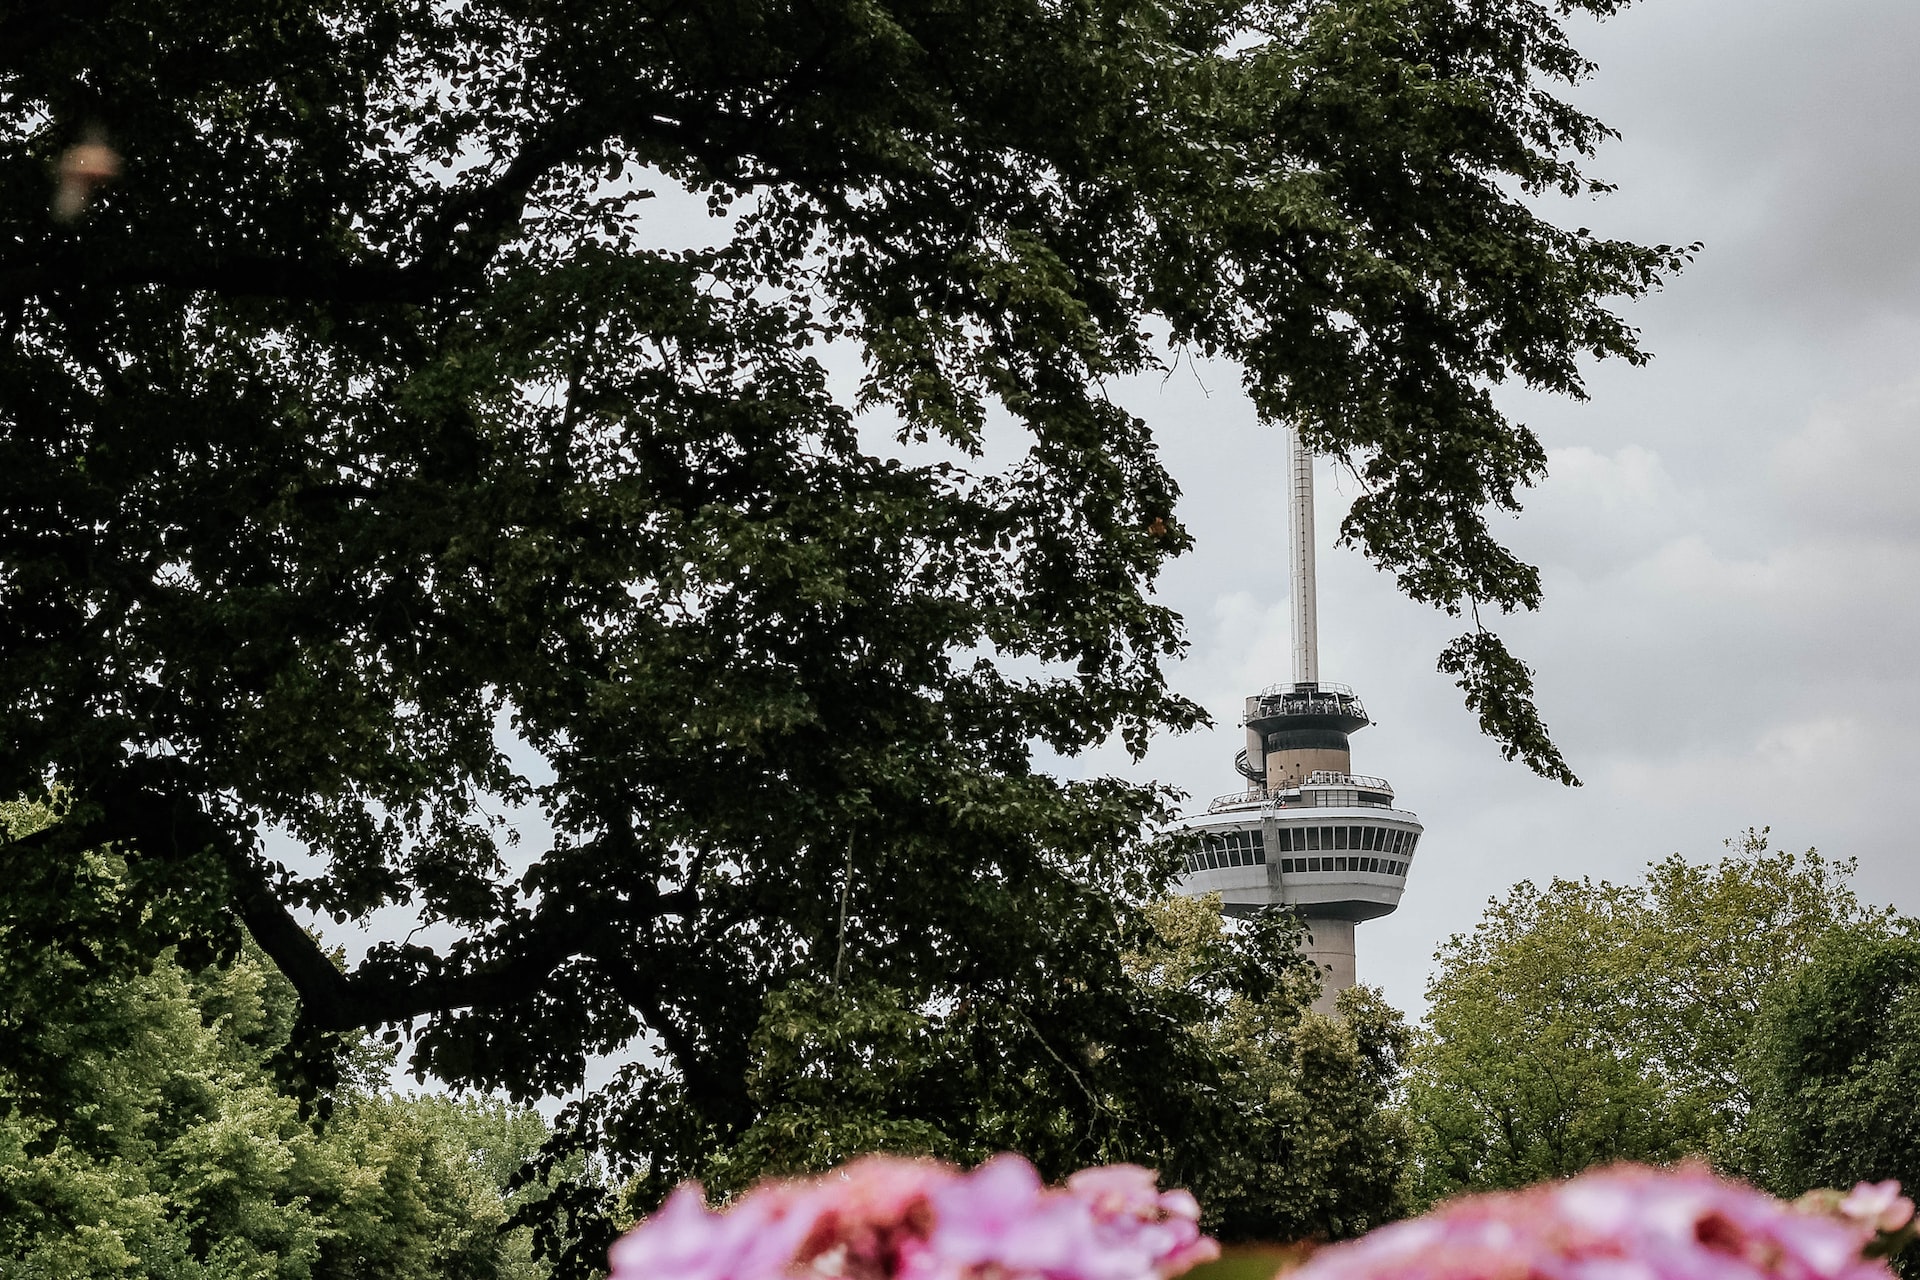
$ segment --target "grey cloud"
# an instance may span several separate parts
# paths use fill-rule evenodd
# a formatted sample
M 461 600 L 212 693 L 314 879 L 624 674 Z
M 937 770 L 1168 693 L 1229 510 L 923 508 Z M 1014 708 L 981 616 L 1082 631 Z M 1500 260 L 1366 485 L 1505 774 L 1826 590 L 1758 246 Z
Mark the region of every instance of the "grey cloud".
M 1920 247 L 1909 214 L 1920 194 L 1920 79 L 1911 74 L 1913 51 L 1920 46 L 1920 9 L 1902 0 L 1842 0 L 1814 5 L 1792 0 L 1645 4 L 1596 29 L 1586 43 L 1602 70 L 1579 94 L 1580 102 L 1622 131 L 1625 140 L 1606 149 L 1595 167 L 1622 187 L 1621 195 L 1599 203 L 1596 220 L 1636 236 L 1707 243 L 1695 273 L 1713 283 L 1711 295 L 1689 295 L 1702 303 L 1742 303 L 1727 319 L 1743 327 L 1765 323 L 1825 328 L 1908 303 L 1920 281 Z
M 1771 460 L 1774 484 L 1781 496 L 1780 515 L 1811 530 L 1920 541 L 1920 379 L 1892 387 L 1880 389 L 1843 403 L 1818 405 L 1803 428 L 1774 447 Z

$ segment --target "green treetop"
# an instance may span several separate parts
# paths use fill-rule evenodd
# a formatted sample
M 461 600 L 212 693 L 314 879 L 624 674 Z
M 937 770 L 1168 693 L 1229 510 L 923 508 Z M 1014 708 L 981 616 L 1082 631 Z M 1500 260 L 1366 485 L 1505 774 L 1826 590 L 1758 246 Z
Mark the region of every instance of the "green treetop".
M 1428 992 L 1430 1010 L 1410 1060 L 1409 1107 L 1417 1132 L 1419 1197 L 1427 1202 L 1458 1191 L 1523 1185 L 1621 1158 L 1660 1162 L 1698 1154 L 1731 1173 L 1761 1177 L 1769 1158 L 1756 1111 L 1767 1077 L 1762 1029 L 1773 991 L 1839 932 L 1881 937 L 1893 926 L 1890 912 L 1861 907 L 1850 886 L 1853 863 L 1769 850 L 1763 833 L 1749 833 L 1734 855 L 1708 867 L 1675 856 L 1651 865 L 1639 884 L 1556 880 L 1543 889 L 1524 882 L 1490 907 L 1472 934 L 1455 935 L 1441 948 Z
M 1406 1209 L 1411 1136 L 1404 1116 L 1392 1106 L 1411 1036 L 1403 1018 L 1370 987 L 1355 987 L 1339 994 L 1337 1018 L 1318 1014 L 1310 1006 L 1320 993 L 1320 972 L 1296 953 L 1298 922 L 1288 913 L 1272 913 L 1232 927 L 1224 925 L 1217 897 L 1160 901 L 1147 910 L 1150 931 L 1128 959 L 1129 973 L 1187 1023 L 1206 1050 L 1228 1066 L 1221 1081 L 1231 1119 L 1219 1135 L 1220 1149 L 1196 1182 L 1210 1230 L 1226 1240 L 1293 1241 L 1350 1238 L 1402 1216 Z
M 1775 985 L 1763 1010 L 1754 1056 L 1755 1103 L 1753 1176 L 1778 1194 L 1795 1195 L 1817 1187 L 1848 1187 L 1860 1181 L 1900 1180 L 1904 1186 L 1920 1185 L 1920 938 L 1910 920 L 1896 930 L 1864 928 L 1833 931 L 1817 945 L 1809 962 Z M 1913 1274 L 1912 1263 L 1903 1259 L 1903 1275 Z
M 1103 1137 L 1201 1198 L 1207 1229 L 1228 1241 L 1350 1238 L 1401 1214 L 1409 1144 L 1405 1120 L 1389 1106 L 1409 1037 L 1403 1019 L 1368 988 L 1344 994 L 1339 1019 L 1312 1012 L 1320 975 L 1296 950 L 1297 922 L 1283 912 L 1228 927 L 1214 898 L 1156 901 L 1143 912 L 1107 998 L 1125 1001 L 1184 1032 L 1142 1045 L 1095 1045 L 1044 1032 L 1083 1018 L 1081 995 L 1035 988 L 1021 1004 L 970 1001 L 930 1011 L 893 990 L 795 988 L 774 997 L 755 1037 L 755 1063 L 749 1077 L 760 1115 L 733 1145 L 716 1149 L 700 1172 L 710 1191 L 731 1195 L 761 1176 L 824 1169 L 867 1150 L 919 1151 L 970 1164 L 1010 1148 L 1057 1166 L 1079 1149 L 1089 1104 Z M 1160 1070 L 1207 1088 L 1162 1091 L 1138 1087 L 1148 1065 L 1135 1059 L 1143 1046 L 1159 1055 L 1170 1042 L 1181 1056 L 1159 1059 Z M 1156 1149 L 1140 1144 L 1145 1132 L 1165 1135 Z M 1182 1114 L 1162 1113 L 1170 1099 L 1184 1099 Z
M 288 982 L 252 947 L 225 965 L 189 972 L 168 952 L 135 969 L 116 969 L 59 903 L 0 894 L 0 1180 L 0 1274 L 48 1280 L 526 1280 L 549 1273 L 533 1261 L 529 1232 L 509 1229 L 509 1216 L 533 1192 L 508 1186 L 548 1135 L 540 1116 L 497 1101 L 399 1098 L 387 1091 L 386 1056 L 360 1046 L 327 1118 L 305 1117 L 281 1076 L 297 1001 Z M 109 853 L 85 861 L 76 898 L 93 906 L 118 902 L 122 864 Z M 63 926 L 69 945 L 57 949 L 34 943 L 23 910 Z M 0 818 L 17 830 L 45 818 L 29 806 L 5 805 Z

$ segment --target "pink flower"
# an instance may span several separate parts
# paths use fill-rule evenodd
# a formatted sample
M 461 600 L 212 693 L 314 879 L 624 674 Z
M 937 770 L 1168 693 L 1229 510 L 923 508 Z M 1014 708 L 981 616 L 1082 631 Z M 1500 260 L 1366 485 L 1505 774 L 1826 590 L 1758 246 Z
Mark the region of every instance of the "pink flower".
M 1425 1218 L 1380 1229 L 1363 1239 L 1323 1250 L 1288 1280 L 1888 1280 L 1887 1267 L 1861 1256 L 1872 1231 L 1855 1223 L 1805 1214 L 1746 1186 L 1721 1180 L 1699 1165 L 1667 1171 L 1625 1164 L 1525 1191 L 1468 1197 L 1443 1206 Z
M 1896 1233 L 1913 1221 L 1915 1211 L 1914 1202 L 1901 1194 L 1901 1185 L 1896 1179 L 1876 1183 L 1859 1182 L 1838 1205 L 1839 1213 L 1879 1232 Z
M 612 1274 L 654 1280 L 745 1280 L 749 1277 L 781 1277 L 814 1223 L 803 1202 L 775 1186 L 749 1196 L 729 1212 L 719 1215 L 707 1209 L 699 1184 L 687 1183 L 678 1188 L 651 1218 L 611 1246 L 609 1258 Z
M 844 1277 L 848 1280 L 1163 1280 L 1218 1252 L 1214 1242 L 1198 1233 L 1198 1206 L 1186 1192 L 1158 1193 L 1152 1172 L 1132 1166 L 1085 1170 L 1062 1188 L 1047 1188 L 1029 1162 L 1006 1154 L 969 1173 L 928 1161 L 869 1156 L 814 1181 L 763 1182 L 722 1213 L 708 1210 L 697 1185 L 687 1184 L 610 1250 L 613 1280 L 790 1280 L 794 1277 Z
M 1217 1243 L 1199 1232 L 1200 1205 L 1185 1189 L 1159 1193 L 1155 1173 L 1139 1166 L 1122 1164 L 1085 1169 L 1069 1177 L 1065 1189 L 1088 1204 L 1095 1217 L 1097 1237 L 1112 1258 L 1127 1257 L 1126 1274 L 1139 1274 L 1142 1265 L 1160 1276 L 1172 1276 L 1220 1255 Z
M 792 1262 L 817 1273 L 866 1280 L 882 1280 L 899 1274 L 908 1260 L 922 1250 L 932 1223 L 931 1193 L 953 1176 L 950 1167 L 929 1161 L 872 1156 L 855 1161 L 822 1177 L 807 1193 L 813 1221 Z M 749 1200 L 780 1184 L 765 1184 L 749 1195 Z
M 1161 1195 L 1158 1191 L 1156 1175 L 1150 1170 L 1131 1164 L 1117 1164 L 1084 1169 L 1070 1176 L 1066 1184 L 1067 1190 L 1087 1202 L 1103 1218 L 1151 1218 L 1159 1215 Z
M 1094 1261 L 1093 1216 L 1084 1201 L 1047 1190 L 1031 1165 L 1019 1156 L 1001 1155 L 968 1174 L 952 1178 L 932 1193 L 933 1226 L 925 1248 L 905 1274 L 913 1280 L 960 1280 L 985 1271 L 996 1275 L 1043 1277 L 1080 1277 L 1079 1267 Z

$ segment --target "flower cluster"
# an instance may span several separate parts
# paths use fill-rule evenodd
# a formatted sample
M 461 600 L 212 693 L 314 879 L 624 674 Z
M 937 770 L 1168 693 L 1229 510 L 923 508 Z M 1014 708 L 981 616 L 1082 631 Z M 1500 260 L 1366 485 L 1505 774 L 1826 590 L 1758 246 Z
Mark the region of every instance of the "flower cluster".
M 697 1184 L 684 1185 L 655 1213 L 612 1247 L 611 1280 L 783 1280 L 796 1276 L 830 1276 L 861 1280 L 1162 1280 L 1218 1254 L 1217 1245 L 1198 1231 L 1199 1205 L 1184 1191 L 1158 1192 L 1153 1172 L 1128 1164 L 1082 1170 L 1062 1188 L 1047 1188 L 1027 1161 L 1005 1154 L 969 1173 L 929 1161 L 870 1156 L 816 1180 L 763 1183 L 721 1213 L 709 1210 Z
M 1916 1207 L 1911 1199 L 1903 1195 L 1898 1180 L 1888 1180 L 1878 1183 L 1860 1183 L 1840 1200 L 1834 1209 L 1839 1215 L 1855 1221 L 1879 1234 L 1892 1235 L 1908 1229 L 1914 1222 Z
M 1886 1258 L 1901 1253 L 1920 1236 L 1920 1222 L 1916 1222 L 1914 1201 L 1902 1194 L 1898 1181 L 1888 1180 L 1877 1183 L 1860 1182 L 1849 1192 L 1823 1188 L 1809 1191 L 1794 1201 L 1794 1207 L 1804 1213 L 1823 1214 L 1851 1222 L 1872 1236 L 1864 1251 L 1868 1258 Z
M 1808 1213 L 1740 1184 L 1724 1181 L 1696 1164 L 1668 1170 L 1622 1165 L 1522 1191 L 1462 1198 L 1421 1219 L 1389 1226 L 1356 1241 L 1322 1250 L 1290 1280 L 1890 1280 L 1885 1264 L 1862 1256 L 1882 1223 L 1911 1218 L 1914 1209 L 1895 1186 L 1858 1187 L 1843 1211 Z

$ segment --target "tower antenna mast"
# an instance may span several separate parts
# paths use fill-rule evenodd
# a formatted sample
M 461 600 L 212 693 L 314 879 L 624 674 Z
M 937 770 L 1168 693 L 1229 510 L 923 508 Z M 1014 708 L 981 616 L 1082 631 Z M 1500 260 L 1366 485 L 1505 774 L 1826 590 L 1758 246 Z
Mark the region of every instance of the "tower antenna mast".
M 1317 605 L 1314 532 L 1313 459 L 1297 426 L 1290 432 L 1292 479 L 1290 511 L 1294 663 L 1294 676 L 1297 683 L 1311 685 L 1318 684 Z

